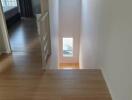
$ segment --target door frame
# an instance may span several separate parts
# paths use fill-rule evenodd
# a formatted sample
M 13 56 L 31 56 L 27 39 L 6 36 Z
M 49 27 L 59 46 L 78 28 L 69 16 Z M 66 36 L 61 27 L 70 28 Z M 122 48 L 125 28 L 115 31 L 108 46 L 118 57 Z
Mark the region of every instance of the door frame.
M 80 41 L 79 36 L 79 34 L 60 34 L 59 37 L 59 63 L 62 64 L 78 64 L 79 62 L 79 55 L 80 49 L 79 51 L 80 46 L 80 42 L 78 41 Z M 64 57 L 63 54 L 63 38 L 73 38 L 73 56 L 71 57 Z
M 3 37 L 5 49 L 6 50 L 2 52 L 4 53 L 8 53 L 8 54 L 12 53 L 11 45 L 10 44 L 8 31 L 5 18 L 3 11 L 2 4 L 1 0 L 0 1 L 0 21 L 1 29 Z M 41 12 L 41 13 L 45 13 L 44 12 L 46 8 L 44 8 L 44 4 L 47 3 L 48 0 L 40 0 Z
M 7 54 L 12 53 L 10 44 L 9 39 L 7 27 L 4 14 L 3 11 L 1 0 L 0 1 L 0 21 L 1 29 L 3 37 L 5 49 L 6 50 L 2 53 L 9 53 Z
M 12 53 L 11 47 L 9 39 L 8 31 L 5 18 L 3 11 L 1 0 L 0 1 L 0 21 L 1 29 L 3 37 L 5 49 L 6 50 L 2 53 L 8 53 L 8 54 Z M 40 0 L 41 5 L 40 3 L 41 9 L 41 13 L 44 13 L 48 8 L 48 4 L 45 8 L 44 4 L 45 6 L 48 2 L 48 0 Z

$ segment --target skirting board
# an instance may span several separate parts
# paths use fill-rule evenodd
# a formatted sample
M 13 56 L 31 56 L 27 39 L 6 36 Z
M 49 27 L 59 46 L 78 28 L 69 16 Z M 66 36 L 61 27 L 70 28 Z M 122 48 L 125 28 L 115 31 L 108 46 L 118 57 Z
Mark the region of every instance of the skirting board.
M 107 73 L 106 75 L 104 67 L 100 67 L 102 73 L 105 81 L 107 85 L 109 91 L 112 99 L 113 100 L 117 100 L 115 99 L 114 99 L 114 95 L 111 89 L 111 83 L 110 85 L 109 81 L 107 77 Z

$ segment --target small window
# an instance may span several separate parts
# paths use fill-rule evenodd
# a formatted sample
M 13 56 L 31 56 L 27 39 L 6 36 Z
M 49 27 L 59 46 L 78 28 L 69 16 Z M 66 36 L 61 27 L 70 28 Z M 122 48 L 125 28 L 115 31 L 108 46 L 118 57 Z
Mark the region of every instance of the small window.
M 73 57 L 73 38 L 63 38 L 63 57 Z

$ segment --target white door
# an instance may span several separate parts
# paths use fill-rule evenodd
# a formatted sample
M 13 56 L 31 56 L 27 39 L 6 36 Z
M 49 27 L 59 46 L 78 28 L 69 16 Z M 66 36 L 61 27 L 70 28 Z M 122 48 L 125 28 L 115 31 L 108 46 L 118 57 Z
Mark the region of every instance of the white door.
M 11 49 L 9 41 L 7 27 L 5 21 L 5 19 L 2 8 L 1 0 L 0 1 L 0 31 L 3 37 L 2 37 L 4 41 L 3 40 L 4 43 L 3 44 L 5 48 L 6 52 L 5 50 L 6 53 L 11 53 Z

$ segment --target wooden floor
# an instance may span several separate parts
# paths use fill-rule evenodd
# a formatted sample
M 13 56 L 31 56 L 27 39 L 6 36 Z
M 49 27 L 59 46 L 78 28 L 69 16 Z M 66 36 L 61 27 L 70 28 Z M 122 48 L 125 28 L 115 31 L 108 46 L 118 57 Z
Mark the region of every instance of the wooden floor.
M 98 70 L 48 70 L 44 71 L 42 70 L 41 59 L 41 54 L 37 35 L 35 35 L 35 32 L 31 32 L 31 31 L 30 25 L 26 24 L 30 29 L 25 29 L 27 28 L 23 27 L 25 31 L 22 33 L 19 31 L 22 35 L 23 33 L 25 38 L 25 46 L 21 44 L 23 42 L 19 42 L 14 45 L 12 44 L 14 51 L 12 55 L 4 55 L 0 56 L 0 100 L 111 100 L 107 87 L 100 71 Z M 34 37 L 29 37 L 25 35 L 27 34 L 29 35 L 30 31 Z M 19 29 L 23 29 L 18 26 L 18 31 Z M 15 36 L 15 34 L 11 34 L 13 35 Z M 34 40 L 36 41 L 34 44 Z M 13 38 L 15 39 L 15 37 L 12 37 Z M 17 31 L 16 33 L 18 35 Z M 33 31 L 35 30 L 34 28 Z
M 9 34 L 11 47 L 13 52 L 12 53 L 11 55 L 4 55 L 0 56 L 0 72 L 6 72 L 10 73 L 14 72 L 21 73 L 26 72 L 28 73 L 33 70 L 31 70 L 32 68 L 35 72 L 39 71 L 38 72 L 42 70 L 41 48 L 39 40 L 39 37 L 37 31 L 37 27 L 35 19 L 24 19 L 19 22 L 15 24 L 9 30 Z
M 24 73 L 26 72 L 20 73 L 16 73 L 8 74 L 10 73 L 1 74 L 0 79 L 0 100 L 111 100 L 110 97 L 110 96 L 105 83 L 101 74 L 100 71 L 96 70 L 73 70 L 69 71 L 57 70 L 49 70 L 45 71 L 41 71 L 38 73 L 33 72 L 31 73 Z
M 23 19 L 12 26 L 9 30 L 9 34 L 11 47 L 13 52 L 30 52 L 30 51 L 32 52 L 37 50 L 38 51 L 42 50 L 40 48 L 40 43 L 37 42 L 39 42 L 37 30 L 36 20 L 32 18 L 28 18 L 30 19 Z
M 80 67 L 79 63 L 60 63 L 59 66 L 58 70 L 59 69 L 65 69 L 63 70 L 70 69 L 80 69 L 79 65 Z

